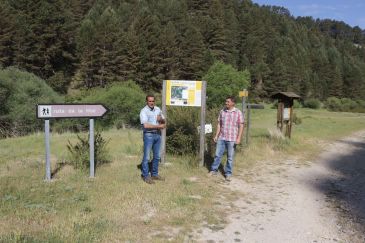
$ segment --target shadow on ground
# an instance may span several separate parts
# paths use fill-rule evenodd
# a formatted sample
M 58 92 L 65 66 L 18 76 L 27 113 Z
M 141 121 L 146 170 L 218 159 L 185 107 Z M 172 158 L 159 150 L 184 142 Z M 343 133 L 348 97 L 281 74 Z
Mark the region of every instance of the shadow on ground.
M 317 180 L 315 187 L 326 195 L 327 200 L 331 203 L 339 214 L 340 218 L 346 221 L 354 223 L 360 232 L 365 232 L 365 142 L 361 142 L 345 140 L 339 140 L 338 142 L 342 143 L 344 148 L 353 150 L 346 155 L 338 156 L 339 157 L 333 156 L 329 159 L 325 159 L 324 166 L 325 166 L 333 171 L 335 175 Z

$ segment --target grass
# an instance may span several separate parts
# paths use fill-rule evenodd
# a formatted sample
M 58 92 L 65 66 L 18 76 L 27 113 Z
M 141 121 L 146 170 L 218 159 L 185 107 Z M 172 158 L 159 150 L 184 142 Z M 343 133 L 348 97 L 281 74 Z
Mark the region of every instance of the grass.
M 87 172 L 75 170 L 68 166 L 63 167 L 54 177 L 51 183 L 44 182 L 45 171 L 44 166 L 44 133 L 38 133 L 29 136 L 0 140 L 0 242 L 118 242 L 122 241 L 141 242 L 147 241 L 164 242 L 168 239 L 177 242 L 183 241 L 195 227 L 205 223 L 210 227 L 219 230 L 225 223 L 226 209 L 221 204 L 219 195 L 231 201 L 244 196 L 233 194 L 222 189 L 217 182 L 207 177 L 205 168 L 195 168 L 191 166 L 192 156 L 182 157 L 167 156 L 168 165 L 159 167 L 161 174 L 166 177 L 166 181 L 152 186 L 142 182 L 137 165 L 141 162 L 142 140 L 141 131 L 132 130 L 112 130 L 103 132 L 103 137 L 110 140 L 108 146 L 113 162 L 96 169 L 96 179 L 89 179 Z M 266 108 L 265 110 L 252 110 L 251 119 L 250 142 L 248 146 L 240 146 L 236 156 L 234 172 L 237 174 L 261 160 L 279 160 L 294 156 L 306 160 L 317 154 L 325 143 L 365 128 L 365 116 L 361 114 L 327 112 L 323 110 L 296 109 L 295 113 L 302 119 L 302 124 L 294 126 L 291 140 L 270 134 L 269 130 L 275 130 L 276 118 L 276 110 Z M 76 134 L 66 133 L 61 135 L 51 134 L 51 152 L 52 170 L 56 169 L 57 163 L 69 159 L 66 146 L 68 140 L 77 141 Z

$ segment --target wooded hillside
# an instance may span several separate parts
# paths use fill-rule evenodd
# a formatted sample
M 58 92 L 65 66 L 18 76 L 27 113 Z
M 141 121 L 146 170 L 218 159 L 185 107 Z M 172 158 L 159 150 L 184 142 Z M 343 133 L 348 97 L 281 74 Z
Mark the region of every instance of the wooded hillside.
M 50 1 L 40 0 L 1 0 L 0 5 L 0 65 L 4 67 L 15 66 L 35 74 L 45 80 L 53 89 L 62 94 L 66 94 L 70 87 L 74 89 L 104 86 L 114 82 L 133 80 L 144 90 L 161 90 L 162 79 L 201 79 L 214 62 L 219 60 L 231 65 L 239 70 L 249 70 L 251 75 L 251 94 L 264 98 L 278 90 L 288 90 L 296 92 L 304 97 L 315 97 L 323 100 L 330 96 L 356 98 L 365 98 L 365 41 L 364 30 L 334 20 L 315 20 L 310 17 L 294 18 L 286 8 L 271 6 L 260 6 L 248 0 L 122 0 L 106 1 L 84 0 L 54 0 Z

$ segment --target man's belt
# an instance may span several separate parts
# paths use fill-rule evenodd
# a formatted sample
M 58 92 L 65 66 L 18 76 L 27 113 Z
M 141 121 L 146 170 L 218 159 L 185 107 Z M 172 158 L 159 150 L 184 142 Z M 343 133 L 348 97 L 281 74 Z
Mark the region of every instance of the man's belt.
M 144 133 L 150 133 L 154 134 L 158 134 L 162 133 L 158 130 L 153 130 L 149 131 L 145 131 Z

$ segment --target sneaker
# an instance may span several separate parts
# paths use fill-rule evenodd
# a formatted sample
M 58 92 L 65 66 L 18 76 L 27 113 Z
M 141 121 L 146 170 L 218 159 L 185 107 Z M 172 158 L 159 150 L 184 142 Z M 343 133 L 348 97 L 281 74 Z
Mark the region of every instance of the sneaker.
M 151 178 L 150 176 L 143 178 L 143 181 L 147 183 L 148 184 L 154 184 L 155 183 Z
M 216 176 L 218 173 L 217 172 L 212 170 L 212 171 L 209 172 L 209 176 Z
M 226 181 L 230 182 L 232 178 L 231 179 L 231 175 L 226 175 L 225 178 Z
M 156 175 L 158 176 L 151 176 L 151 179 L 154 180 L 165 181 L 165 178 L 160 176 L 161 175 Z

